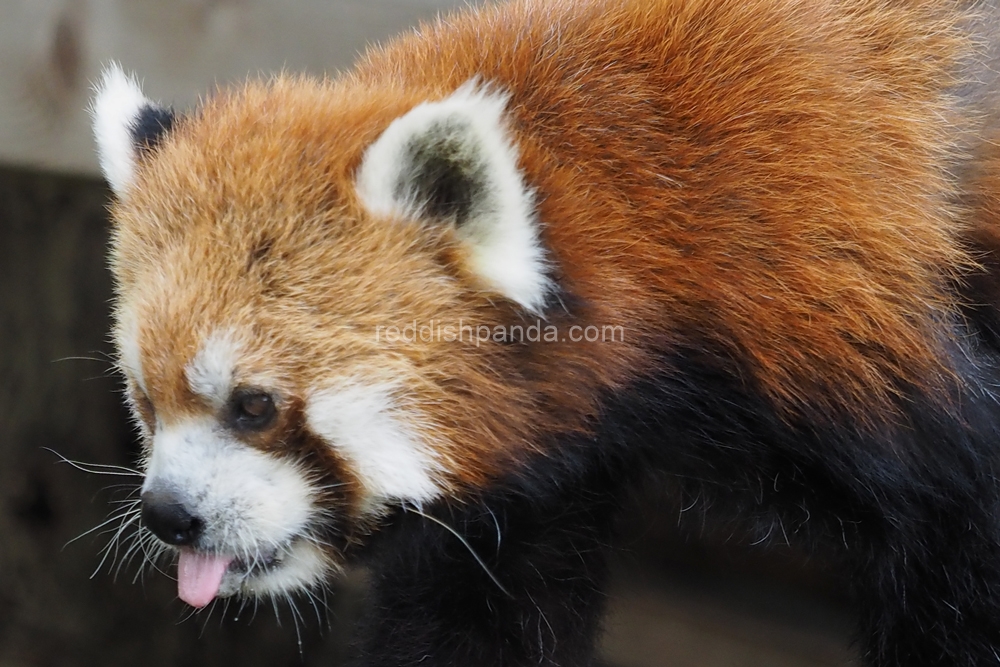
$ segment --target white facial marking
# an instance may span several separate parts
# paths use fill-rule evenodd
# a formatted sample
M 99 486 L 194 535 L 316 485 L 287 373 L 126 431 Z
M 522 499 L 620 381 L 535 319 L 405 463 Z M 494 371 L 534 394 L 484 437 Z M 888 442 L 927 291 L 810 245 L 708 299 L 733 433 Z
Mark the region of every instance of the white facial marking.
M 324 553 L 320 547 L 310 542 L 301 541 L 295 543 L 290 550 L 282 555 L 280 566 L 252 577 L 244 577 L 237 573 L 227 572 L 220 588 L 220 598 L 238 593 L 254 596 L 269 595 L 282 598 L 287 592 L 305 589 L 315 585 L 340 569 Z
M 547 275 L 545 253 L 540 242 L 532 192 L 525 185 L 518 167 L 518 152 L 508 136 L 504 120 L 507 96 L 481 88 L 471 81 L 443 100 L 421 104 L 394 121 L 367 150 L 358 173 L 356 186 L 359 197 L 368 209 L 377 215 L 417 219 L 421 218 L 420 203 L 414 201 L 414 190 L 406 185 L 421 182 L 420 166 L 407 157 L 414 144 L 445 127 L 454 128 L 448 140 L 461 140 L 463 158 L 470 158 L 478 171 L 478 200 L 473 203 L 473 214 L 458 231 L 471 246 L 473 271 L 489 285 L 531 312 L 539 312 L 553 284 Z
M 186 367 L 185 371 L 189 386 L 193 392 L 211 402 L 215 407 L 221 407 L 228 399 L 233 389 L 233 380 L 241 346 L 231 331 L 219 331 L 208 336 L 197 353 Z
M 388 500 L 408 500 L 418 503 L 440 496 L 441 490 L 434 477 L 441 472 L 441 467 L 414 427 L 420 423 L 419 415 L 410 410 L 398 407 L 394 398 L 399 386 L 392 383 L 365 384 L 359 380 L 349 379 L 312 393 L 307 403 L 306 416 L 310 428 L 340 454 L 352 467 L 361 480 L 373 504 Z
M 254 449 L 236 440 L 208 418 L 198 418 L 160 428 L 154 436 L 142 491 L 155 487 L 166 488 L 178 493 L 188 506 L 188 511 L 202 520 L 205 526 L 202 549 L 251 559 L 263 551 L 284 547 L 305 530 L 313 510 L 314 489 L 307 476 L 297 465 Z
M 144 95 L 134 78 L 126 74 L 116 62 L 108 66 L 96 88 L 97 93 L 92 106 L 93 128 L 97 144 L 100 164 L 105 177 L 116 194 L 121 197 L 133 181 L 135 170 L 135 148 L 132 135 L 132 129 L 141 109 L 151 103 Z

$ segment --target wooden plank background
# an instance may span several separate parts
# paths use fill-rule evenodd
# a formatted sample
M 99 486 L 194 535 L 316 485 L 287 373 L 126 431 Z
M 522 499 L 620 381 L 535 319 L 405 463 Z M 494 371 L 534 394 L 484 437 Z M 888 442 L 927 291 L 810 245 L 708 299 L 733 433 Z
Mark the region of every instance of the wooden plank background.
M 114 59 L 141 77 L 147 96 L 184 108 L 215 86 L 278 70 L 305 71 L 320 75 L 348 67 L 368 43 L 384 39 L 437 14 L 468 3 L 449 0 L 0 0 L 0 163 L 43 168 L 78 174 L 97 174 L 87 108 L 102 65 Z

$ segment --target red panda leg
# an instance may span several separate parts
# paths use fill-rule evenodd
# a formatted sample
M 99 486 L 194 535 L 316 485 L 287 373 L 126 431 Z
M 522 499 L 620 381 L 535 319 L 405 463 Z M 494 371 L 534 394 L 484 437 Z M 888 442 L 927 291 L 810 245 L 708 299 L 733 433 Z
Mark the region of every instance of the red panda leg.
M 878 667 L 977 667 L 1000 664 L 1000 577 L 995 569 L 1000 556 L 996 521 L 980 516 L 938 516 L 939 525 L 920 528 L 906 527 L 898 535 L 874 545 L 854 578 L 861 630 L 859 641 L 866 664 Z M 986 525 L 975 525 L 974 520 L 987 521 Z
M 592 664 L 604 598 L 602 591 L 606 577 L 606 554 L 623 478 L 606 470 L 592 469 L 571 485 L 557 489 L 537 487 L 530 497 L 527 489 L 507 488 L 469 505 L 400 511 L 369 547 L 369 563 L 373 572 L 367 613 L 359 629 L 358 664 L 368 667 L 435 666 L 524 667 L 542 664 L 582 667 Z
M 910 411 L 909 422 L 893 433 L 894 444 L 914 452 L 912 459 L 874 461 L 860 469 L 857 482 L 869 486 L 868 510 L 854 529 L 845 554 L 850 565 L 847 571 L 856 599 L 860 631 L 859 644 L 867 664 L 876 667 L 980 667 L 1000 664 L 1000 485 L 997 478 L 1000 435 L 1000 405 L 988 389 L 1000 380 L 996 365 L 1000 358 L 985 347 L 977 352 L 965 351 L 966 364 L 959 364 L 972 388 L 960 398 L 960 415 L 947 415 L 915 402 Z

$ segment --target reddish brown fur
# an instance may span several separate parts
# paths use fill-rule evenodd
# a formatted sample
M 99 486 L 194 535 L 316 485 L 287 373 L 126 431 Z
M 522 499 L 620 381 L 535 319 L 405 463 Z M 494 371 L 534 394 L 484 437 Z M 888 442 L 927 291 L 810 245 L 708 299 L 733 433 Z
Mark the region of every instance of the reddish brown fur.
M 733 355 L 753 360 L 761 383 L 776 399 L 792 403 L 819 395 L 862 405 L 891 392 L 894 377 L 922 386 L 936 382 L 935 322 L 950 306 L 941 278 L 968 262 L 955 242 L 957 226 L 946 203 L 953 189 L 944 172 L 955 128 L 951 100 L 941 94 L 967 45 L 953 29 L 955 19 L 941 3 L 908 3 L 892 9 L 883 3 L 693 2 L 594 5 L 561 24 L 558 33 L 526 3 L 457 26 L 433 27 L 370 58 L 358 77 L 363 80 L 397 79 L 447 90 L 474 74 L 518 92 L 515 110 L 528 180 L 548 195 L 541 214 L 571 289 L 608 309 L 594 319 L 627 324 L 641 336 L 708 334 Z M 650 103 L 668 91 L 667 118 Z M 885 47 L 903 41 L 913 44 L 911 52 Z M 641 78 L 634 71 L 641 61 L 650 65 Z M 461 39 L 469 33 L 480 47 Z
M 958 63 L 974 49 L 957 28 L 963 14 L 952 3 L 776 0 L 532 2 L 526 0 L 431 25 L 369 54 L 353 73 L 331 83 L 287 77 L 218 95 L 180 124 L 139 172 L 131 196 L 116 204 L 115 269 L 122 294 L 121 312 L 138 321 L 148 395 L 167 420 L 206 408 L 187 388 L 182 370 L 204 337 L 220 326 L 251 333 L 240 374 L 267 376 L 282 396 L 300 398 L 324 381 L 356 372 L 367 378 L 401 376 L 433 423 L 432 442 L 455 472 L 454 485 L 478 484 L 537 444 L 537 434 L 584 428 L 602 392 L 623 387 L 651 362 L 654 349 L 713 344 L 718 354 L 747 359 L 755 382 L 783 409 L 884 415 L 901 385 L 937 388 L 950 381 L 943 365 L 939 322 L 955 315 L 948 283 L 974 265 L 959 240 L 964 228 L 951 204 L 956 190 L 946 171 L 957 155 L 955 103 L 946 92 Z M 395 346 L 375 343 L 375 326 L 435 321 L 501 324 L 519 321 L 514 308 L 481 288 L 462 266 L 462 248 L 452 230 L 375 219 L 361 207 L 353 183 L 363 152 L 392 121 L 422 101 L 440 99 L 473 77 L 512 95 L 508 118 L 526 181 L 538 191 L 543 234 L 563 288 L 583 304 L 587 322 L 624 326 L 624 344 L 553 344 L 526 363 L 517 346 L 434 343 Z

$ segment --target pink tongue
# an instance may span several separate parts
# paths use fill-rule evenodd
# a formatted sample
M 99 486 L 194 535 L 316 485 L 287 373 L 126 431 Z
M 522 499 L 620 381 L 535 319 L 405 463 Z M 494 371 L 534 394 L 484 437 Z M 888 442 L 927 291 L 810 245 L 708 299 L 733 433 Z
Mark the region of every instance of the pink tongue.
M 200 608 L 210 603 L 217 596 L 224 574 L 234 557 L 202 554 L 187 550 L 181 550 L 178 565 L 178 597 L 193 607 Z

